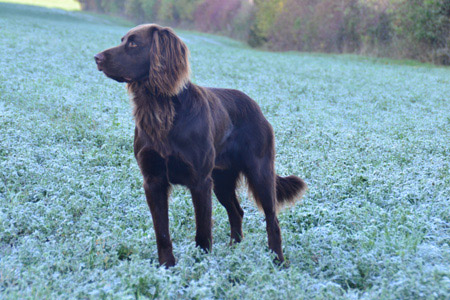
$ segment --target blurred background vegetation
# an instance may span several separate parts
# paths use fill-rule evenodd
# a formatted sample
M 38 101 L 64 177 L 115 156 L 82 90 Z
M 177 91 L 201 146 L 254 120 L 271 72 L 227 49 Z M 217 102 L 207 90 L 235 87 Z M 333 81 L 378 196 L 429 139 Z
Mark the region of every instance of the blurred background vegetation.
M 138 22 L 155 22 L 178 27 L 222 34 L 243 40 L 253 47 L 262 47 L 272 50 L 294 50 L 316 52 L 351 53 L 397 58 L 415 59 L 437 64 L 450 65 L 450 0 L 79 0 L 83 10 L 120 15 Z

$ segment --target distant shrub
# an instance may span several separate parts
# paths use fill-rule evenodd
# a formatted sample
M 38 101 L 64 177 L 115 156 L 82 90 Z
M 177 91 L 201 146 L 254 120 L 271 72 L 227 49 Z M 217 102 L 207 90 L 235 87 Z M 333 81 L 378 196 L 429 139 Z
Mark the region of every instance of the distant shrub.
M 158 9 L 157 14 L 157 19 L 162 20 L 168 21 L 169 22 L 173 22 L 175 18 L 175 14 L 174 9 L 173 0 L 160 0 Z
M 241 1 L 241 5 L 239 9 L 235 15 L 232 21 L 231 30 L 231 36 L 245 41 L 249 41 L 251 29 L 250 24 L 253 24 L 255 16 L 255 10 L 254 5 L 247 1 Z
M 362 53 L 402 58 L 410 58 L 442 64 L 450 64 L 450 0 L 399 0 L 395 1 L 371 0 L 275 0 L 270 3 L 273 7 L 276 3 L 281 9 L 271 11 L 275 18 L 269 17 L 261 17 L 261 11 L 270 6 L 267 0 L 259 0 L 254 3 L 261 6 L 257 8 L 257 16 L 254 26 L 256 39 L 248 42 L 256 45 L 262 41 L 272 49 L 309 51 Z M 261 23 L 260 18 L 264 19 L 266 23 Z
M 101 7 L 101 0 L 79 0 L 81 7 L 82 10 L 99 12 L 103 12 L 102 8 Z
M 228 1 L 218 0 L 206 0 L 198 6 L 195 15 L 195 23 L 196 27 L 200 30 L 209 32 L 220 31 L 224 31 L 226 28 L 231 26 L 232 20 L 239 9 L 241 5 L 241 0 L 232 0 Z
M 267 36 L 270 46 L 276 49 L 293 49 L 305 51 L 344 52 L 356 52 L 361 50 L 366 43 L 372 45 L 377 44 L 376 40 L 380 38 L 384 42 L 390 38 L 389 18 L 385 15 L 386 8 L 373 5 L 360 0 L 342 0 L 338 1 L 332 0 L 287 0 Z
M 157 7 L 157 19 L 161 21 L 166 22 L 173 24 L 177 24 L 183 22 L 188 22 L 192 23 L 194 20 L 194 13 L 201 0 L 159 0 Z
M 358 5 L 359 12 L 359 25 L 358 34 L 360 37 L 360 43 L 359 52 L 362 53 L 389 56 L 390 49 L 390 45 L 393 36 L 392 21 L 392 8 L 388 1 L 376 1 L 366 0 Z
M 450 56 L 450 0 L 404 0 L 398 5 L 395 16 L 394 28 L 398 44 L 398 49 L 400 56 L 410 58 L 416 58 L 427 61 L 434 61 L 438 62 L 442 59 L 449 64 Z
M 139 0 L 129 0 L 125 2 L 124 7 L 124 11 L 125 15 L 133 15 L 137 20 L 141 20 L 143 17 L 143 15 L 141 3 Z
M 125 3 L 126 0 L 101 0 L 101 6 L 103 11 L 109 12 L 115 14 L 120 14 L 124 11 Z
M 145 19 L 150 21 L 156 19 L 156 9 L 158 1 L 156 0 L 137 0 L 140 2 L 141 6 L 141 10 L 143 15 L 144 15 Z
M 201 5 L 202 1 L 200 0 L 176 0 L 178 1 L 174 1 L 173 8 L 178 22 L 179 21 L 186 21 L 193 22 L 194 20 L 194 15 L 197 8 L 200 3 Z
M 254 0 L 255 8 L 256 11 L 254 21 L 250 28 L 249 44 L 252 46 L 259 46 L 266 42 L 267 42 L 267 38 L 272 31 L 273 26 L 278 18 L 281 11 L 283 11 L 285 0 Z
M 230 0 L 226 1 L 220 0 L 206 0 L 199 4 L 195 12 L 195 25 L 196 29 L 206 32 L 217 32 L 247 40 L 249 29 L 249 25 L 253 16 L 253 6 L 248 1 L 238 0 Z

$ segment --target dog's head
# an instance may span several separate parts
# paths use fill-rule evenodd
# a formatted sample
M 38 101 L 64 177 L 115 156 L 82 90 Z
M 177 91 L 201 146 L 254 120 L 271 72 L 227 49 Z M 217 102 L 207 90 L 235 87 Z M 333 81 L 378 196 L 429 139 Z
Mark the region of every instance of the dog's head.
M 106 50 L 95 55 L 95 59 L 98 69 L 104 72 L 105 75 L 119 82 L 125 82 L 129 83 L 138 82 L 143 82 L 152 89 L 155 93 L 167 95 L 176 95 L 183 87 L 189 79 L 189 74 L 188 49 L 182 40 L 175 34 L 171 28 L 161 26 L 153 24 L 147 24 L 138 26 L 132 29 L 122 38 L 121 43 L 117 46 Z

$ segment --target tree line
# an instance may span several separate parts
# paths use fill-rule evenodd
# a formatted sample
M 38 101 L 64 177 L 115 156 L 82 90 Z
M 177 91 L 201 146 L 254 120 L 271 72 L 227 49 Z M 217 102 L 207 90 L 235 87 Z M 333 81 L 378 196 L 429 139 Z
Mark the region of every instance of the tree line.
M 207 32 L 219 33 L 243 40 L 253 47 L 262 47 L 272 50 L 291 50 L 334 53 L 352 53 L 397 58 L 415 59 L 437 64 L 450 65 L 450 0 L 79 0 L 83 9 L 104 13 L 120 15 L 139 22 L 152 22 Z

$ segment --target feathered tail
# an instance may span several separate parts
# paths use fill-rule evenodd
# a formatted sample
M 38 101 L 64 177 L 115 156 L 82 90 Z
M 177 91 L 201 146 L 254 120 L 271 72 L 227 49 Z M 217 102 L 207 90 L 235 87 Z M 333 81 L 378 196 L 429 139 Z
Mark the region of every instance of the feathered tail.
M 277 207 L 280 208 L 288 204 L 294 204 L 296 200 L 300 199 L 307 190 L 307 185 L 302 179 L 298 177 L 293 175 L 286 177 L 281 177 L 277 175 L 276 178 L 276 189 L 277 203 Z

